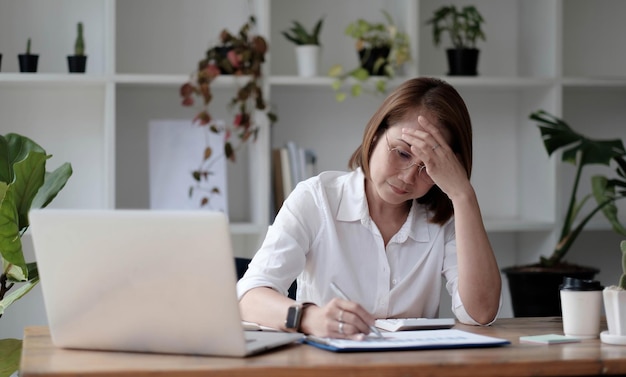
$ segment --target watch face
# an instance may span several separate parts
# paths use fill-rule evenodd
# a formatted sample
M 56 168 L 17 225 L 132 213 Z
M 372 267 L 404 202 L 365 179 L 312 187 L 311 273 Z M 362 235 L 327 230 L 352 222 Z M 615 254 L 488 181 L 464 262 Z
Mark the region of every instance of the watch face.
M 286 322 L 285 326 L 288 328 L 296 329 L 299 327 L 300 317 L 300 306 L 291 306 L 288 310 Z

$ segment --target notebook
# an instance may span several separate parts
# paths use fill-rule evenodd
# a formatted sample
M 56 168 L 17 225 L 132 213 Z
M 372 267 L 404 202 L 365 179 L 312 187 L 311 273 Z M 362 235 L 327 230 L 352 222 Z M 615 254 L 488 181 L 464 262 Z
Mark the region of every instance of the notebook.
M 363 340 L 334 339 L 309 336 L 305 338 L 305 343 L 325 350 L 336 352 L 355 352 L 388 351 L 418 350 L 439 349 L 471 348 L 504 346 L 510 344 L 510 340 L 482 335 L 456 329 L 439 329 L 435 330 L 427 330 L 388 332 L 383 333 L 383 338 L 373 337 L 367 337 Z
M 29 212 L 30 226 L 48 322 L 54 346 L 67 348 L 244 357 L 302 339 L 302 334 L 278 332 L 243 331 L 236 293 L 236 275 L 227 217 L 222 212 L 133 210 L 76 210 L 42 209 Z

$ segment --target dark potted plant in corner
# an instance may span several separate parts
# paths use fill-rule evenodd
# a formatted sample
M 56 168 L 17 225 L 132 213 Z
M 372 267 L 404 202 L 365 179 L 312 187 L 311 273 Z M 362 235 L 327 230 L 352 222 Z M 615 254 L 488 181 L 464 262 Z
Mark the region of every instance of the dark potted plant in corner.
M 319 37 L 323 24 L 323 16 L 316 23 L 310 33 L 299 21 L 293 21 L 291 28 L 281 32 L 284 37 L 296 45 L 295 49 L 298 69 L 298 75 L 302 77 L 314 77 L 318 75 L 321 43 Z
M 29 227 L 28 212 L 31 208 L 42 208 L 48 205 L 65 185 L 72 173 L 71 165 L 66 162 L 52 172 L 47 172 L 45 164 L 50 157 L 42 147 L 27 137 L 12 133 L 0 137 L 0 222 L 0 255 L 2 259 L 0 278 L 0 318 L 9 306 L 29 292 L 39 281 L 36 262 L 26 263 L 22 248 L 21 237 Z M 18 339 L 0 339 L 0 375 L 10 375 L 18 369 L 20 358 L 22 341 Z
M 435 11 L 433 17 L 426 22 L 432 25 L 433 38 L 435 46 L 440 46 L 443 32 L 448 32 L 453 46 L 453 48 L 446 49 L 449 69 L 448 75 L 455 76 L 474 76 L 478 75 L 477 68 L 478 63 L 479 51 L 476 47 L 476 42 L 478 39 L 487 40 L 481 26 L 485 21 L 475 6 L 466 6 L 459 10 L 453 5 L 448 6 L 442 6 Z
M 37 68 L 39 55 L 31 53 L 31 38 L 28 38 L 27 43 L 26 50 L 24 54 L 19 54 L 18 57 L 20 72 L 25 72 L 30 73 L 37 72 Z
M 621 259 L 622 273 L 617 285 L 608 286 L 603 289 L 603 299 L 605 311 L 608 330 L 601 333 L 600 336 L 602 342 L 610 344 L 626 345 L 626 240 L 620 242 L 620 247 L 622 256 Z
M 83 34 L 83 26 L 82 22 L 77 22 L 77 36 L 74 45 L 74 55 L 67 56 L 68 65 L 68 69 L 70 73 L 84 73 L 86 70 L 86 65 L 87 57 L 85 54 L 85 44 Z
M 355 80 L 350 87 L 351 96 L 358 97 L 363 91 L 363 85 L 371 76 L 376 76 L 374 93 L 385 93 L 387 81 L 395 76 L 397 70 L 410 59 L 409 38 L 407 34 L 399 31 L 390 14 L 383 9 L 382 12 L 386 19 L 387 23 L 374 23 L 361 19 L 350 23 L 345 30 L 345 34 L 355 39 L 359 63 L 358 67 L 346 72 L 341 65 L 334 65 L 329 72 L 329 76 L 335 78 L 332 84 L 338 103 L 346 100 L 347 94 L 343 89 L 344 82 L 349 79 Z
M 224 156 L 231 161 L 236 161 L 236 150 L 244 145 L 248 140 L 256 140 L 259 129 L 255 111 L 267 117 L 270 125 L 278 118 L 268 107 L 264 98 L 262 86 L 262 68 L 268 48 L 266 41 L 262 36 L 250 33 L 255 25 L 255 17 L 250 17 L 248 21 L 242 26 L 237 34 L 232 34 L 227 30 L 223 30 L 220 35 L 220 44 L 207 50 L 205 57 L 199 61 L 197 70 L 192 73 L 189 81 L 183 84 L 180 88 L 183 106 L 194 106 L 196 97 L 200 100 L 199 109 L 193 121 L 201 127 L 207 127 L 210 132 L 220 133 L 225 132 Z M 229 104 L 229 109 L 234 109 L 235 113 L 231 124 L 227 123 L 223 130 L 214 124 L 209 108 L 213 95 L 211 88 L 212 82 L 223 74 L 241 77 L 244 82 L 236 80 L 237 90 Z M 205 185 L 212 174 L 204 164 L 213 153 L 208 145 L 200 156 L 202 162 L 199 168 L 191 173 L 195 182 L 199 185 Z M 238 145 L 233 143 L 233 134 L 237 136 Z M 190 187 L 189 196 L 192 195 L 194 187 Z
M 598 212 L 602 212 L 617 233 L 626 235 L 626 229 L 621 223 L 618 217 L 618 211 L 615 201 L 626 198 L 626 150 L 621 140 L 595 140 L 576 132 L 564 121 L 540 109 L 531 114 L 530 118 L 538 123 L 546 151 L 550 155 L 559 150 L 564 149 L 561 160 L 576 166 L 576 173 L 564 221 L 559 234 L 559 239 L 551 255 L 547 257 L 541 257 L 539 263 L 523 266 L 513 266 L 502 269 L 508 279 L 514 313 L 515 317 L 546 316 L 561 316 L 559 293 L 559 286 L 565 276 L 583 279 L 592 279 L 599 270 L 595 268 L 576 265 L 564 262 L 564 258 L 583 229 Z M 583 167 L 592 164 L 610 165 L 613 161 L 616 166 L 616 176 L 612 178 L 597 174 L 591 178 L 591 187 L 592 193 L 579 200 L 577 194 Z M 578 221 L 583 205 L 594 196 L 595 205 Z

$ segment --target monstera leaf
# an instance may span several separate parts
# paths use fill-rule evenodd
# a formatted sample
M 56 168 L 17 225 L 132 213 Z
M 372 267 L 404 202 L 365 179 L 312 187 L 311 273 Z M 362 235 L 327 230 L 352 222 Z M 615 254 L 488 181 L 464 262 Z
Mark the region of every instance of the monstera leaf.
M 575 131 L 564 121 L 544 111 L 540 110 L 530 115 L 530 119 L 538 122 L 544 146 L 549 156 L 562 149 L 562 161 L 577 166 L 576 178 L 573 184 L 566 217 L 564 221 L 559 240 L 551 256 L 547 258 L 541 257 L 541 265 L 550 266 L 560 262 L 585 226 L 597 212 L 602 212 L 607 219 L 612 225 L 614 231 L 626 236 L 626 229 L 620 222 L 618 216 L 618 209 L 614 202 L 626 197 L 626 162 L 624 158 L 626 151 L 622 141 L 618 139 L 604 140 L 598 140 L 592 139 Z M 596 164 L 610 166 L 613 161 L 617 166 L 615 179 L 600 175 L 592 177 L 591 184 L 591 189 L 597 205 L 576 223 L 584 205 L 593 195 L 587 195 L 579 200 L 577 195 L 582 169 L 585 165 Z
M 541 123 L 539 127 L 546 150 L 549 155 L 562 148 L 565 148 L 562 155 L 562 161 L 576 165 L 583 166 L 589 164 L 598 164 L 609 165 L 612 159 L 626 154 L 623 143 L 620 139 L 606 140 L 597 140 L 591 139 L 575 131 L 566 123 L 562 120 L 544 111 L 539 111 L 532 114 L 530 118 Z M 580 161 L 576 161 L 578 156 L 580 156 Z

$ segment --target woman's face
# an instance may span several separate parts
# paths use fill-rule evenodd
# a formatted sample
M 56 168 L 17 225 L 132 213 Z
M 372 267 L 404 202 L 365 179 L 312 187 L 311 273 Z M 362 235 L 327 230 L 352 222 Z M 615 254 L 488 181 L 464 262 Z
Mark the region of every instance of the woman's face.
M 402 128 L 422 129 L 417 120 L 420 113 L 414 113 L 397 123 L 389 125 L 388 129 L 379 137 L 370 158 L 370 178 L 373 191 L 379 198 L 390 204 L 402 204 L 408 200 L 421 197 L 429 191 L 434 184 L 423 167 L 422 162 L 410 152 L 410 145 L 401 139 Z M 435 120 L 426 113 L 421 113 L 432 122 Z

